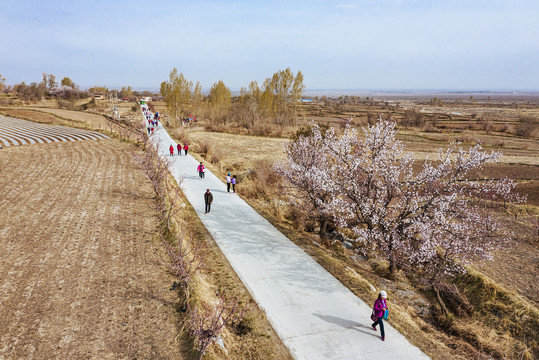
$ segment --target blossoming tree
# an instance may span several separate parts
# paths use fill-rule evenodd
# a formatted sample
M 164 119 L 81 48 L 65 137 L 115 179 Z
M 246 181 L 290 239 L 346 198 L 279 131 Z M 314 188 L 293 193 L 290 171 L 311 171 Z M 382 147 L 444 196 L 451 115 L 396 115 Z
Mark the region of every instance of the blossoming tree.
M 318 131 L 307 137 L 301 137 L 285 145 L 285 151 L 288 161 L 277 163 L 275 169 L 278 173 L 282 175 L 295 190 L 293 197 L 295 201 L 299 200 L 301 206 L 306 211 L 316 217 L 320 225 L 319 236 L 324 241 L 327 239 L 326 232 L 328 222 L 331 218 L 331 214 L 327 213 L 327 204 L 331 198 L 331 194 L 326 183 L 331 181 L 331 175 L 327 170 L 330 165 L 326 162 L 329 160 L 327 151 L 323 146 L 324 144 L 321 131 Z
M 439 151 L 437 162 L 427 160 L 414 169 L 413 154 L 404 152 L 404 145 L 395 138 L 396 131 L 394 122 L 380 120 L 377 124 L 365 128 L 362 140 L 348 127 L 340 137 L 332 128 L 324 134 L 314 125 L 310 136 L 291 143 L 286 149 L 287 163 L 280 166 L 281 172 L 300 192 L 309 193 L 309 200 L 321 214 L 332 215 L 338 226 L 350 228 L 357 237 L 358 243 L 378 251 L 389 261 L 391 274 L 395 273 L 398 265 L 412 273 L 418 273 L 433 287 L 445 277 L 464 271 L 463 266 L 474 260 L 490 259 L 492 252 L 504 243 L 510 235 L 502 228 L 493 213 L 492 205 L 499 201 L 518 201 L 519 197 L 512 192 L 516 184 L 511 180 L 470 181 L 465 178 L 471 170 L 481 168 L 485 163 L 497 161 L 501 154 L 496 152 L 486 153 L 479 144 L 467 150 L 455 146 Z

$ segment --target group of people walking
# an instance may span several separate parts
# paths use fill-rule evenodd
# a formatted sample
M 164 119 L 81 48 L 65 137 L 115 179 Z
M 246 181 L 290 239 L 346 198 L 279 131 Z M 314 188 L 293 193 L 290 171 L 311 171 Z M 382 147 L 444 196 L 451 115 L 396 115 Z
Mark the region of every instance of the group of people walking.
M 182 148 L 182 146 L 179 142 L 176 146 L 177 154 L 179 156 L 181 156 Z M 183 149 L 186 157 L 188 155 L 188 151 L 189 147 L 187 142 L 185 142 L 183 146 Z M 169 152 L 170 156 L 174 156 L 174 153 L 175 149 L 174 145 L 170 145 L 169 148 Z
M 147 108 L 143 108 L 143 112 L 146 120 L 147 122 L 147 129 L 148 135 L 150 135 L 154 133 L 155 129 L 157 129 L 159 123 L 160 117 L 158 111 L 155 115 Z
M 228 173 L 226 177 L 227 188 L 227 192 L 231 194 L 231 187 L 232 189 L 232 193 L 235 193 L 236 191 L 237 176 L 235 175 L 231 175 L 231 173 Z M 202 162 L 201 161 L 197 167 L 197 171 L 200 179 L 204 179 L 205 175 L 205 171 L 206 169 Z

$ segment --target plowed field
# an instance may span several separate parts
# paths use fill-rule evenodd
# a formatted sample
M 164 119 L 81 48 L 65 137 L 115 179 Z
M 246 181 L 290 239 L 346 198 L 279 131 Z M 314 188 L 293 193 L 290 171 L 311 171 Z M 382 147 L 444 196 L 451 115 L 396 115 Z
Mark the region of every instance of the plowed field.
M 153 236 L 155 227 L 151 204 L 152 190 L 132 159 L 133 146 L 112 140 L 68 142 L 4 148 L 0 154 L 0 359 L 69 359 L 92 358 L 110 359 L 139 358 L 181 358 L 174 313 L 175 293 L 169 290 L 172 279 L 167 275 L 162 251 Z

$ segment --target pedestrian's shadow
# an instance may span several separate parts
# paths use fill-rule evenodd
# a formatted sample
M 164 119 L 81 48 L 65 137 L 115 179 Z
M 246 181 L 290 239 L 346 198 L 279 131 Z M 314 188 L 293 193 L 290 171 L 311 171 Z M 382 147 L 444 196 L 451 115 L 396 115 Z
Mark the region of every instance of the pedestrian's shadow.
M 212 189 L 210 188 L 211 191 L 215 193 L 227 193 L 226 191 L 222 190 Z
M 329 323 L 336 324 L 343 327 L 343 328 L 356 330 L 357 331 L 378 338 L 378 335 L 373 331 L 371 327 L 357 322 L 330 315 L 325 315 L 313 313 L 313 315 Z M 361 328 L 369 329 L 367 331 L 361 329 Z
M 200 180 L 201 180 L 199 176 L 197 175 L 180 175 L 185 179 Z

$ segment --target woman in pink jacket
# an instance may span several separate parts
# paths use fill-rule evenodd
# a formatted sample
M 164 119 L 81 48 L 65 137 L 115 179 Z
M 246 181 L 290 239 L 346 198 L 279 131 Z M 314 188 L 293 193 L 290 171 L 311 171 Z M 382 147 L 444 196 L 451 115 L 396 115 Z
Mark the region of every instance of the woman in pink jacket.
M 386 303 L 387 295 L 386 291 L 381 290 L 379 295 L 376 301 L 375 301 L 373 310 L 374 314 L 377 319 L 371 326 L 376 332 L 376 325 L 380 324 L 381 336 L 382 341 L 385 341 L 385 336 L 383 320 L 384 314 L 388 308 Z
M 200 179 L 203 179 L 204 178 L 204 174 L 205 168 L 201 161 L 197 168 L 197 170 L 199 174 Z

